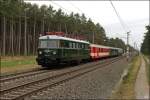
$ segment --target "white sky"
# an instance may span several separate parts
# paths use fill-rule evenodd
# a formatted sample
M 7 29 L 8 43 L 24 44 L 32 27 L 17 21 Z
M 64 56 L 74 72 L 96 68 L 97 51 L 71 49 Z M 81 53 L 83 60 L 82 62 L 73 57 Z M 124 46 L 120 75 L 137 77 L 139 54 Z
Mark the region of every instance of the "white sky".
M 60 6 L 64 8 L 61 9 L 68 14 L 73 11 L 75 13 L 84 13 L 87 18 L 89 18 L 89 17 L 96 23 L 100 23 L 105 30 L 108 37 L 116 37 L 120 38 L 126 42 L 126 36 L 125 32 L 130 31 L 131 31 L 129 40 L 130 45 L 134 46 L 134 43 L 135 41 L 139 48 L 140 47 L 144 37 L 143 38 L 145 31 L 146 33 L 145 26 L 149 24 L 149 1 L 112 1 L 119 14 L 123 20 L 126 25 L 126 31 L 123 29 L 113 9 L 109 0 L 107 1 L 47 1 L 38 1 L 40 0 L 34 1 L 28 0 L 24 0 L 24 1 L 38 4 L 40 6 L 44 4 L 48 6 L 51 5 L 56 9 L 56 10 L 60 8 Z

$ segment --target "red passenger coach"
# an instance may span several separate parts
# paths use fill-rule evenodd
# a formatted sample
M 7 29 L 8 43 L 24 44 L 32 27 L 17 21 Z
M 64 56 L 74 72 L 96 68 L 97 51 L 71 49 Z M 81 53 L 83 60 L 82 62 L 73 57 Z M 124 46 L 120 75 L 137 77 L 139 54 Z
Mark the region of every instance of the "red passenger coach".
M 96 59 L 106 57 L 108 57 L 110 52 L 110 48 L 106 46 L 99 45 L 93 44 L 91 44 L 90 47 L 90 55 L 92 59 Z

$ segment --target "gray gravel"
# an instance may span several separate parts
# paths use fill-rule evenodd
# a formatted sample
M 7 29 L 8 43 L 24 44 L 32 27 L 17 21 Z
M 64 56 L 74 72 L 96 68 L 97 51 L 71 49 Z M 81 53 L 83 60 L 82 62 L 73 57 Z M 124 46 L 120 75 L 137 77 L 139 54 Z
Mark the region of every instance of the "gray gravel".
M 129 64 L 125 61 L 127 60 L 121 60 L 117 62 L 112 64 L 89 73 L 81 76 L 79 77 L 64 83 L 58 86 L 51 88 L 48 89 L 44 91 L 40 92 L 36 94 L 29 98 L 32 99 L 106 99 L 111 96 L 111 94 L 119 80 L 120 80 L 122 74 L 124 70 L 127 66 Z M 27 99 L 29 99 L 28 97 Z

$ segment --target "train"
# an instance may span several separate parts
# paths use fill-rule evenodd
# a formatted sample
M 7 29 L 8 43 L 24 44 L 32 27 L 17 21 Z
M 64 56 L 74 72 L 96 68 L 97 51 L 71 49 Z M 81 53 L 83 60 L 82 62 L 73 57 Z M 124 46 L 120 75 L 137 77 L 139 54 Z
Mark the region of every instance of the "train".
M 39 43 L 37 52 L 38 52 L 36 60 L 39 66 L 40 65 L 43 67 L 49 67 L 52 65 L 63 63 L 76 63 L 78 64 L 83 61 L 95 60 L 103 58 L 112 57 L 118 56 L 123 54 L 123 49 L 119 48 L 111 47 L 102 45 L 94 44 L 91 43 L 87 41 L 83 40 L 75 39 L 73 38 L 56 35 L 45 35 L 39 37 Z

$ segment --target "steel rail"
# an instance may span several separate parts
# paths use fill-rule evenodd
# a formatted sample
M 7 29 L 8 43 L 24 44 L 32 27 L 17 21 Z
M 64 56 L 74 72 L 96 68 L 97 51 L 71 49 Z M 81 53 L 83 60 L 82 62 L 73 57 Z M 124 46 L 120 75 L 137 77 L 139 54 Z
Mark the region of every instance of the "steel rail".
M 68 80 L 72 79 L 76 77 L 84 74 L 90 72 L 99 68 L 102 68 L 104 66 L 108 65 L 121 59 L 121 57 L 117 57 L 119 58 L 114 58 L 106 60 L 105 62 L 101 63 L 94 64 L 94 68 L 93 65 L 90 65 L 85 68 L 81 68 L 76 70 L 69 71 L 64 73 L 53 76 L 43 79 L 38 80 L 24 84 L 22 84 L 22 85 L 11 88 L 10 89 L 2 90 L 0 94 L 3 95 L 5 95 L 5 96 L 2 97 L 6 97 L 6 98 L 10 96 L 7 96 L 5 94 L 9 95 L 11 94 L 10 92 L 14 93 L 13 92 L 13 91 L 21 89 L 22 90 L 23 90 L 22 88 L 28 89 L 31 90 L 26 93 L 24 92 L 23 94 L 18 92 L 18 94 L 16 93 L 18 95 L 13 95 L 13 98 L 9 98 L 12 99 L 17 99 L 24 98 L 25 96 L 33 94 L 35 92 L 41 91 L 42 90 L 48 87 L 54 86 Z M 59 81 L 53 82 L 52 83 L 49 81 L 60 79 L 58 78 L 65 77 L 65 75 L 69 75 L 69 77 L 63 78 Z M 71 76 L 74 72 L 75 74 L 76 75 Z M 45 85 L 43 85 L 45 81 L 46 85 L 45 83 Z M 32 88 L 27 88 L 29 87 L 31 86 L 31 87 Z M 33 89 L 32 85 L 33 86 L 35 86 Z M 49 84 L 46 83 L 47 81 Z M 102 66 L 100 67 L 98 66 Z M 40 84 L 42 85 L 39 85 Z

